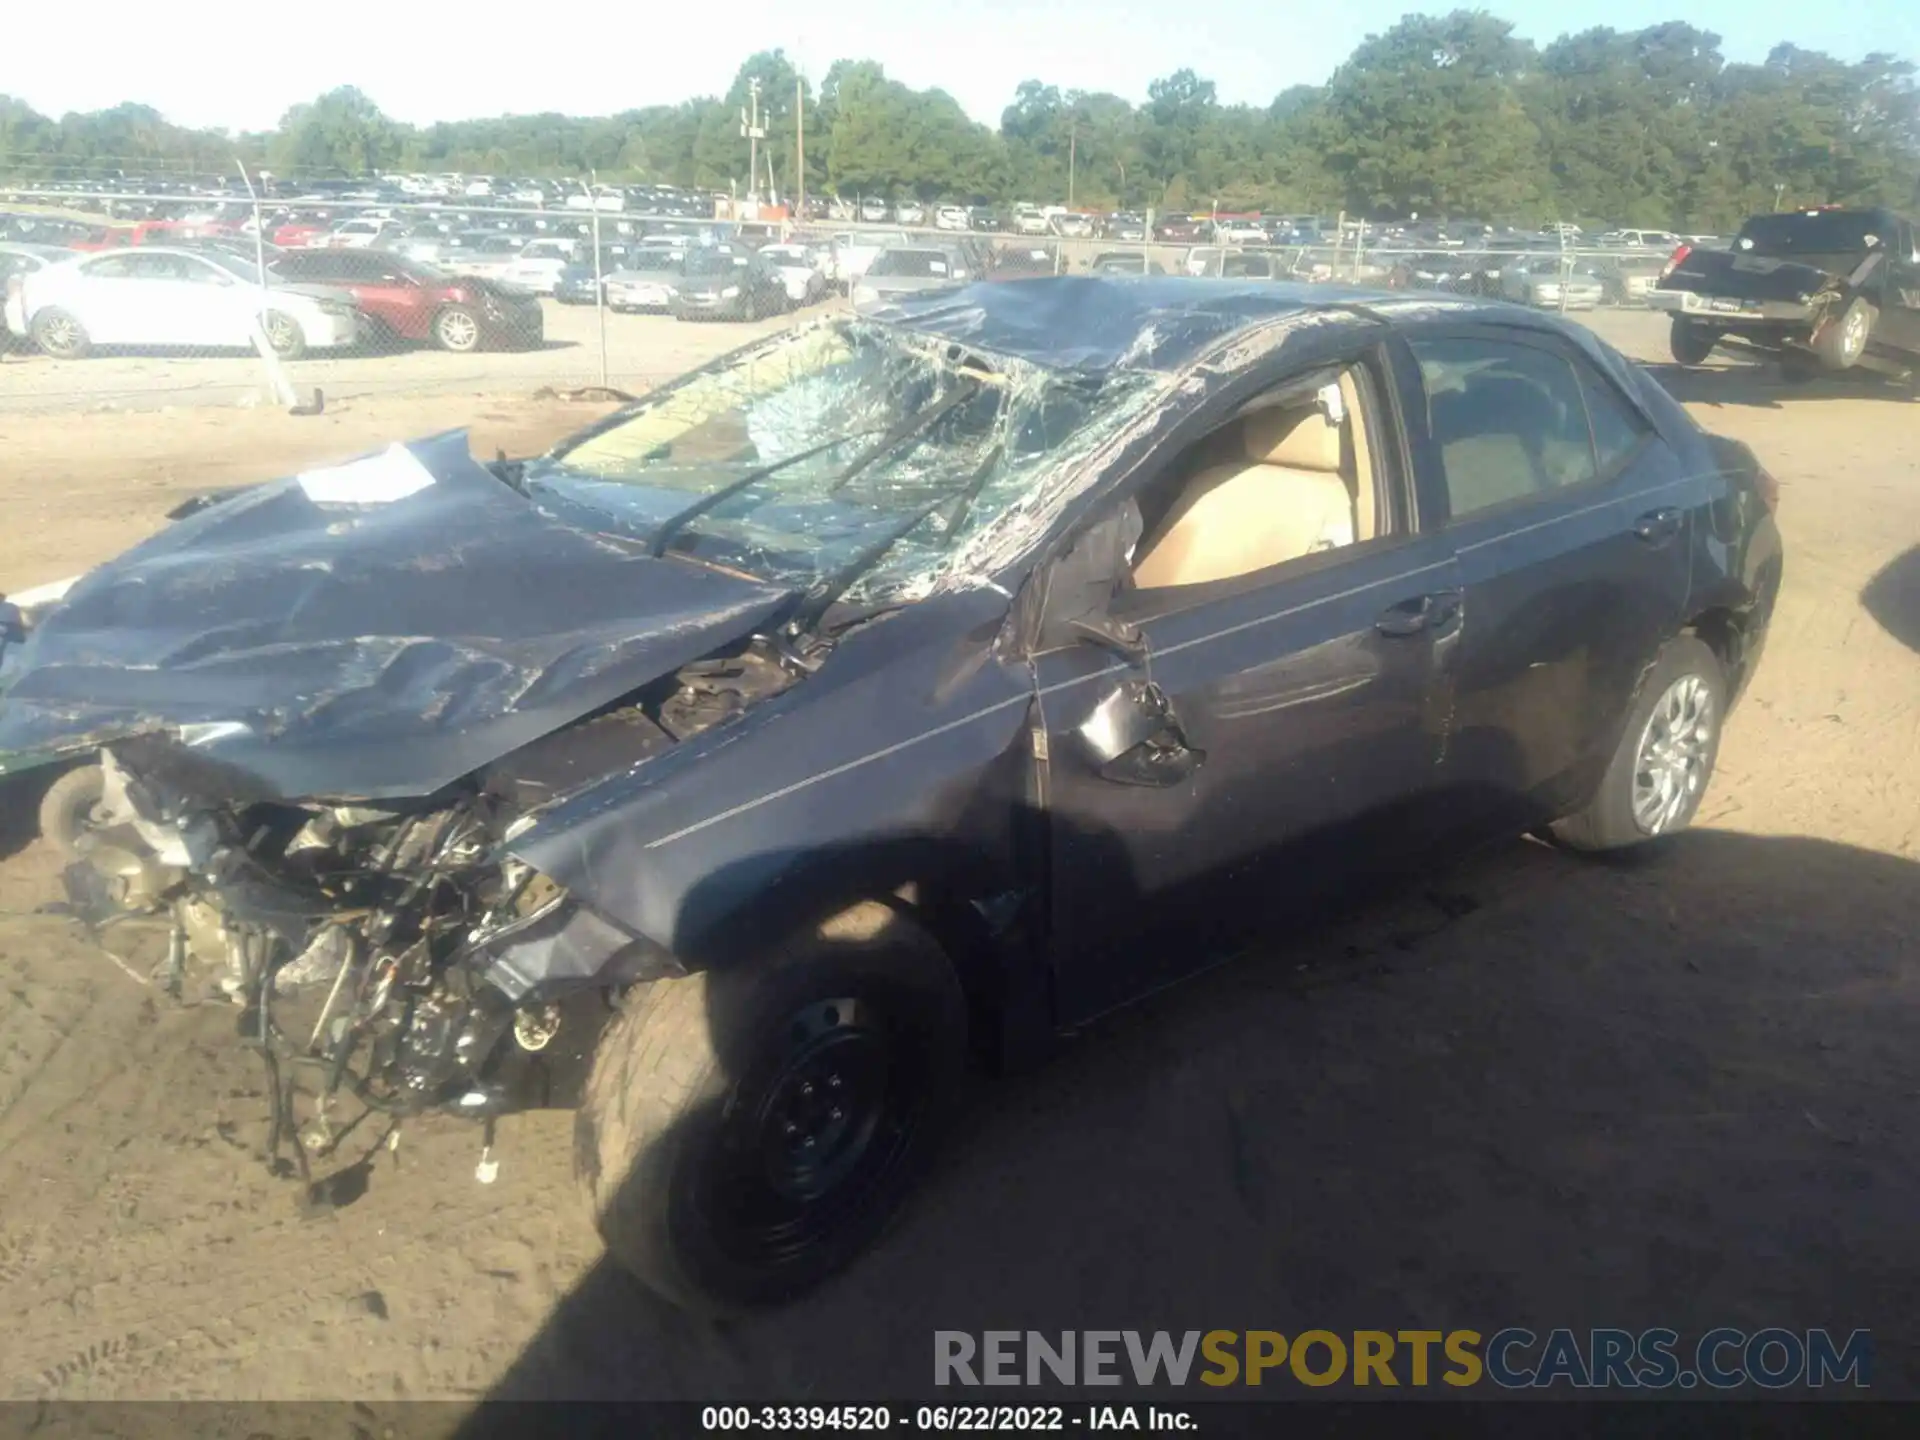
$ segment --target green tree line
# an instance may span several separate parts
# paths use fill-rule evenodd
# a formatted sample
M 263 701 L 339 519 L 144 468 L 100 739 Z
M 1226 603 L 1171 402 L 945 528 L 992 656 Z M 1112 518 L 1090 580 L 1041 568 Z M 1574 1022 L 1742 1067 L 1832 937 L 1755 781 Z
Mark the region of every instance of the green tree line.
M 1291 86 L 1265 106 L 1221 104 L 1211 82 L 1184 68 L 1152 83 L 1144 102 L 1026 80 L 994 128 L 973 121 L 945 91 L 909 89 L 871 60 L 837 60 L 813 86 L 779 49 L 750 55 L 727 94 L 591 117 L 539 114 L 411 126 L 394 121 L 357 89 L 342 88 L 290 109 L 273 132 L 237 135 L 181 129 L 140 104 L 52 119 L 0 96 L 0 175 L 71 177 L 113 168 L 231 173 L 236 157 L 285 176 L 444 171 L 747 188 L 748 147 L 737 118 L 756 79 L 775 186 L 794 190 L 801 129 L 810 192 L 983 203 L 1023 200 L 1168 210 L 1249 208 L 1537 222 L 1548 219 L 1721 230 L 1748 213 L 1782 204 L 1920 203 L 1920 97 L 1913 64 L 1886 53 L 1852 62 L 1782 43 L 1760 64 L 1729 63 L 1718 36 L 1678 21 L 1629 32 L 1599 27 L 1537 46 L 1484 10 L 1410 16 L 1363 42 L 1323 86 Z

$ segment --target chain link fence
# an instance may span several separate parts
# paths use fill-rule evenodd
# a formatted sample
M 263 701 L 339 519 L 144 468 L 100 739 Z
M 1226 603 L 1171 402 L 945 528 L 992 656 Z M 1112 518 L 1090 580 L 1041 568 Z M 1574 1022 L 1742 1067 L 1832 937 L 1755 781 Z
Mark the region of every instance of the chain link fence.
M 185 196 L 170 188 L 0 188 L 0 279 L 5 283 L 5 367 L 0 369 L 0 411 L 274 404 L 302 413 L 354 396 L 475 392 L 633 393 L 680 373 L 764 328 L 831 304 L 865 306 L 928 284 L 1062 274 L 1159 274 L 1449 292 L 1567 311 L 1642 305 L 1666 252 L 1584 248 L 1562 240 L 1489 246 L 1419 246 L 1352 225 L 1313 243 L 1274 245 L 1222 226 L 1187 243 L 1145 239 L 1150 223 L 1124 235 L 984 231 L 955 206 L 933 213 L 940 223 L 906 225 L 791 219 L 781 210 L 735 219 L 709 197 L 649 201 L 581 177 L 563 203 L 462 195 L 386 200 L 234 192 Z

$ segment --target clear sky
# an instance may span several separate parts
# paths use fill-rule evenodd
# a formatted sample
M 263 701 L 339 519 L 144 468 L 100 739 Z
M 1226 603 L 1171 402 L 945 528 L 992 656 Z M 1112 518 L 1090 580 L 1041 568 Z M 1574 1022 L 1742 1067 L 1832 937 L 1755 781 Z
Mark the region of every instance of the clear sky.
M 1450 2 L 1419 6 L 1404 0 L 1324 0 L 1311 4 L 1253 0 L 854 0 L 640 0 L 611 5 L 504 0 L 431 6 L 415 0 L 344 0 L 216 8 L 138 0 L 93 0 L 73 13 L 43 0 L 15 0 L 0 31 L 0 86 L 50 115 L 137 100 L 188 126 L 270 128 L 289 105 L 341 84 L 356 84 L 394 117 L 411 123 L 541 111 L 594 114 L 724 92 L 739 62 L 756 49 L 782 47 L 815 82 L 835 57 L 872 58 L 909 86 L 946 88 L 974 117 L 993 124 L 1023 78 L 1143 99 L 1148 81 L 1186 66 L 1215 81 L 1222 101 L 1263 104 L 1292 83 L 1321 83 L 1361 40 L 1413 10 L 1445 11 Z M 1780 39 L 1852 59 L 1878 49 L 1920 61 L 1920 0 L 1509 0 L 1488 5 L 1536 41 L 1603 24 L 1625 30 L 1680 17 L 1721 35 L 1729 59 L 1756 62 Z

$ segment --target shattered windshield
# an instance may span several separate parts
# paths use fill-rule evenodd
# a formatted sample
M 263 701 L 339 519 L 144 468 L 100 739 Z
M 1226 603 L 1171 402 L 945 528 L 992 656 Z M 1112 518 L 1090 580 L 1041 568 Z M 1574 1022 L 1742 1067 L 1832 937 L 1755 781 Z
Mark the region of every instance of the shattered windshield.
M 530 493 L 589 507 L 641 539 L 798 588 L 845 584 L 844 598 L 857 605 L 918 598 L 958 563 L 971 543 L 1016 518 L 1028 501 L 1135 416 L 1169 382 L 1153 373 L 1069 374 L 990 354 L 971 355 L 897 327 L 848 316 L 810 326 L 695 373 L 526 473 Z

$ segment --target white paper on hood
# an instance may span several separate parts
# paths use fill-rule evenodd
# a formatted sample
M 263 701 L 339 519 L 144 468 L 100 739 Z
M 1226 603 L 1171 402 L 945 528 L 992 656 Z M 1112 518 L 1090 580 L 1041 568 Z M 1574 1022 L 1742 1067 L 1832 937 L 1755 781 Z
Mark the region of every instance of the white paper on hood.
M 311 470 L 298 476 L 299 485 L 310 500 L 323 504 L 384 504 L 402 499 L 434 484 L 434 478 L 409 448 L 397 443 L 378 454 L 340 466 Z

